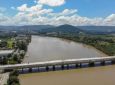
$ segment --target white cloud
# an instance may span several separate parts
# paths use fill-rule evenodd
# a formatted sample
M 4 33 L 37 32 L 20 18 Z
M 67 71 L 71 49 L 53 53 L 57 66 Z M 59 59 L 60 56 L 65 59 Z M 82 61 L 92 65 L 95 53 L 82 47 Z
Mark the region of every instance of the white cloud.
M 67 8 L 61 11 L 62 12 L 55 13 L 53 9 L 48 9 L 48 8 L 46 9 L 42 6 L 45 6 L 42 4 L 46 4 L 47 0 L 42 0 L 44 2 L 40 2 L 41 0 L 39 0 L 38 3 L 35 4 L 37 5 L 31 6 L 30 7 L 26 4 L 24 4 L 16 8 L 15 9 L 19 10 L 18 11 L 18 12 L 15 16 L 9 17 L 6 16 L 2 13 L 0 13 L 0 25 L 7 25 L 5 24 L 10 25 L 37 25 L 41 24 L 45 25 L 43 24 L 57 25 L 68 24 L 76 26 L 81 25 L 114 25 L 115 27 L 115 14 L 112 14 L 104 18 L 98 17 L 94 18 L 90 18 L 82 16 L 81 17 L 78 13 L 78 10 L 76 9 L 67 9 Z M 55 0 L 49 0 L 51 1 L 47 3 L 48 6 L 50 2 L 50 6 L 59 6 L 59 3 L 60 0 L 56 1 L 58 2 L 58 4 L 56 3 L 55 5 Z M 15 7 L 11 7 L 11 9 L 14 9 L 14 8 Z M 66 1 L 62 0 L 60 1 L 65 2 Z
M 73 14 L 77 12 L 77 9 L 67 9 L 63 10 L 62 14 Z
M 77 9 L 65 9 L 61 12 L 57 13 L 50 13 L 47 15 L 55 17 L 54 16 L 56 17 L 61 16 L 70 16 L 74 14 L 77 14 Z
M 108 24 L 115 25 L 115 14 L 112 14 L 110 15 L 104 19 L 104 23 Z
M 37 5 L 29 7 L 28 8 L 27 4 L 24 4 L 18 7 L 17 8 L 18 11 L 21 12 L 36 12 L 42 9 L 42 5 Z
M 60 6 L 64 4 L 65 2 L 65 0 L 38 0 L 38 1 L 39 4 L 43 4 L 51 6 Z
M 27 9 L 27 4 L 23 4 L 22 6 L 18 7 L 17 6 L 17 10 L 22 11 L 26 11 Z

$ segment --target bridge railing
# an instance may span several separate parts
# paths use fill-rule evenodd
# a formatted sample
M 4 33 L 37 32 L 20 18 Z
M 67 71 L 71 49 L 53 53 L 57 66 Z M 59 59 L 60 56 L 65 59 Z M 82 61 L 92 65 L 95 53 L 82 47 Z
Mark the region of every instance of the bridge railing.
M 102 57 L 88 58 L 74 59 L 59 60 L 51 61 L 40 62 L 30 63 L 26 63 L 11 65 L 6 65 L 0 66 L 0 70 L 1 70 L 4 69 L 2 70 L 7 69 L 18 69 L 23 68 L 36 67 L 52 66 L 56 65 L 60 65 L 73 64 L 87 63 L 93 62 L 97 62 L 110 61 L 115 61 L 115 56 L 111 56 L 107 57 Z

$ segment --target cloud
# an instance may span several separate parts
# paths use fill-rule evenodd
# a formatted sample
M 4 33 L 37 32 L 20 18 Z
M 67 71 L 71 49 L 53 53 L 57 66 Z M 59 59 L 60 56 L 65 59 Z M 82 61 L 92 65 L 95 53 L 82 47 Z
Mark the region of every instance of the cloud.
M 17 10 L 22 11 L 26 11 L 27 9 L 27 4 L 23 4 L 22 6 L 18 7 L 17 6 Z
M 4 16 L 1 12 L 0 15 L 0 22 L 1 26 L 2 24 L 7 22 L 9 18 L 6 16 Z
M 96 25 L 103 26 L 101 25 L 112 26 L 110 25 L 115 26 L 115 14 L 112 14 L 104 18 L 96 17 L 98 18 L 90 18 L 81 16 L 77 14 L 77 9 L 76 11 L 74 10 L 68 9 L 68 10 L 66 9 L 58 13 L 54 13 L 52 9 L 43 9 L 43 8 L 39 10 L 40 11 L 34 12 L 18 11 L 20 12 L 11 18 L 7 17 L 2 14 L 0 16 L 0 25 L 7 25 L 5 24 L 10 25 L 42 25 L 40 24 L 44 25 L 46 24 L 53 25 L 57 25 L 55 26 L 59 25 L 68 24 L 76 26 L 91 25 Z M 30 7 L 28 8 L 27 6 L 27 9 L 32 8 Z M 68 11 L 65 11 L 66 10 Z
M 65 9 L 61 12 L 57 13 L 51 13 L 47 15 L 52 16 L 64 16 L 62 15 L 69 16 L 75 14 L 77 14 L 77 9 Z
M 65 0 L 38 0 L 39 5 L 40 4 L 44 4 L 50 6 L 60 6 L 64 4 L 65 4 Z
M 84 16 L 80 16 L 77 9 L 67 9 L 69 8 L 63 9 L 63 10 L 59 12 L 55 12 L 53 9 L 49 8 L 45 8 L 44 4 L 51 6 L 59 6 L 65 3 L 65 1 L 63 0 L 38 0 L 35 2 L 36 4 L 32 6 L 28 6 L 27 4 L 24 4 L 18 7 L 11 7 L 11 9 L 14 9 L 18 11 L 17 14 L 11 17 L 10 15 L 10 17 L 3 15 L 5 14 L 0 12 L 0 25 L 7 25 L 5 24 L 10 25 L 42 25 L 40 24 L 45 25 L 45 24 L 54 25 L 59 25 L 68 24 L 76 26 L 87 25 L 114 25 L 115 27 L 115 14 L 111 14 L 108 16 L 104 18 L 99 17 L 89 18 Z
M 112 14 L 110 15 L 104 19 L 104 23 L 108 24 L 115 25 L 115 14 Z

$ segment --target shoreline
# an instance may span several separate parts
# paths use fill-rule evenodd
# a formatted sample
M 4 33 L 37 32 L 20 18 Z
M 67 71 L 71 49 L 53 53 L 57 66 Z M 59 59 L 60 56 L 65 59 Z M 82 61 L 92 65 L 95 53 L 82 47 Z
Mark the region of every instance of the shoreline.
M 96 50 L 104 55 L 106 56 L 104 57 L 108 56 L 109 56 L 109 55 L 105 53 L 99 49 L 98 49 L 95 47 L 91 45 L 80 42 L 73 40 L 60 37 L 55 36 L 57 37 L 53 36 L 47 36 L 45 37 L 50 37 L 62 39 L 73 42 L 84 45 L 88 47 L 94 48 Z
M 84 45 L 84 46 L 89 47 L 94 49 L 106 57 L 109 56 L 109 55 L 105 53 L 99 49 L 98 49 L 95 47 L 91 45 L 80 42 L 69 39 L 64 38 L 55 36 L 45 36 L 37 35 L 33 35 L 31 36 L 36 36 L 47 37 L 56 38 L 64 40 L 73 42 Z M 99 56 L 99 57 L 103 57 L 101 56 Z M 97 56 L 97 57 L 98 57 L 98 56 Z

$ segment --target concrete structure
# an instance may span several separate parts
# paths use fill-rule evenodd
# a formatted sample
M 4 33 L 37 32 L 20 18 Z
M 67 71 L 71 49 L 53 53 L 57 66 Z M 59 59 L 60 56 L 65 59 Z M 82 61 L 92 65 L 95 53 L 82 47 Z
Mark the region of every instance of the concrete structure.
M 0 50 L 0 61 L 3 57 L 7 57 L 8 55 L 13 53 L 15 51 L 13 50 Z
M 5 56 L 9 54 L 13 53 L 14 50 L 0 50 L 0 56 Z
M 72 64 L 73 64 L 77 67 L 82 67 L 82 64 L 87 63 L 89 67 L 95 66 L 95 65 L 97 62 L 101 64 L 99 65 L 106 65 L 106 62 L 110 62 L 111 64 L 114 63 L 115 63 L 115 56 L 111 56 L 109 57 L 101 57 L 89 58 L 75 59 L 60 60 L 52 61 L 41 62 L 29 63 L 18 64 L 12 65 L 6 65 L 0 66 L 0 70 L 7 70 L 8 71 L 14 69 L 21 69 L 23 72 L 23 69 L 29 69 L 27 70 L 31 72 L 33 68 L 39 69 L 41 67 L 45 67 L 47 71 L 49 71 L 49 67 L 53 66 L 52 67 L 52 68 L 54 71 L 56 66 L 61 66 L 61 69 L 65 69 L 64 68 L 66 64 L 67 69 L 69 65 Z
M 0 63 L 2 63 L 2 60 L 7 57 L 8 57 L 8 55 L 13 53 L 15 51 L 13 50 L 0 50 Z

